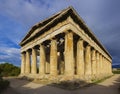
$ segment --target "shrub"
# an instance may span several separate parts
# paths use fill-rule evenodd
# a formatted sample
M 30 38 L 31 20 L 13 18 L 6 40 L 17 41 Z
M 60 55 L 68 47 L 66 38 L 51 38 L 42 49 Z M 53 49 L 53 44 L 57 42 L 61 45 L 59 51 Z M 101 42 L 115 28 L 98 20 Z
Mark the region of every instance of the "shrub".
M 116 70 L 111 71 L 115 74 L 120 74 L 120 70 L 118 69 Z
M 9 88 L 9 83 L 10 85 L 9 81 L 1 79 L 3 78 L 1 76 L 0 78 L 0 92 L 1 92 L 7 88 L 8 86 Z
M 0 73 L 1 71 L 0 76 L 6 77 L 9 76 L 18 76 L 20 72 L 20 68 L 16 66 L 12 65 L 14 64 L 5 63 L 4 64 L 0 64 Z

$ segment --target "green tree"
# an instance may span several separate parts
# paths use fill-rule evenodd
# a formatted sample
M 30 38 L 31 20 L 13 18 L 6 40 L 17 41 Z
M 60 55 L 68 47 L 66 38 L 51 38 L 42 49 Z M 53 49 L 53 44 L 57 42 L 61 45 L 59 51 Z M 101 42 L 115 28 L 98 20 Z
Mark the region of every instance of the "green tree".
M 0 76 L 5 76 L 3 77 L 11 76 L 15 76 L 19 75 L 20 71 L 20 68 L 16 66 L 12 65 L 14 64 L 6 63 L 2 63 L 4 64 L 0 64 Z

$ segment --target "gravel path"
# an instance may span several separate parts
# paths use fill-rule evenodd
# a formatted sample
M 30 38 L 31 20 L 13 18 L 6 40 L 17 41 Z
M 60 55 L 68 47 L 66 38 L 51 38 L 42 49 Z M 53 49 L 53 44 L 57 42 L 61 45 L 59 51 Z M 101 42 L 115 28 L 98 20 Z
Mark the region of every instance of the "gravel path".
M 30 82 L 23 80 L 21 80 L 13 78 L 9 79 L 10 83 L 11 83 L 10 88 L 9 88 L 4 92 L 1 94 L 120 94 L 120 90 L 119 92 L 118 88 L 120 85 L 120 73 L 119 75 L 117 74 L 101 83 L 99 83 L 99 84 L 88 87 L 86 87 L 72 91 L 62 89 L 54 87 L 49 86 L 45 86 L 43 85 Z

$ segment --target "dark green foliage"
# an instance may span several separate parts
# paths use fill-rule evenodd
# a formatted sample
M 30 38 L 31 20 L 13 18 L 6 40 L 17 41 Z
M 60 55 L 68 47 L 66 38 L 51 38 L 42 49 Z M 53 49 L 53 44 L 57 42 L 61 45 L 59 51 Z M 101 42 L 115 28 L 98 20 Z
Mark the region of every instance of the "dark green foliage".
M 1 79 L 3 78 L 1 76 L 0 79 L 0 93 L 5 89 L 10 86 L 8 85 L 10 84 L 9 81 Z
M 0 93 L 5 89 L 10 86 L 8 85 L 10 84 L 9 81 L 5 80 L 0 80 Z
M 18 76 L 20 72 L 20 68 L 16 66 L 12 65 L 14 64 L 5 63 L 4 64 L 0 64 L 0 76 L 6 77 L 9 76 Z

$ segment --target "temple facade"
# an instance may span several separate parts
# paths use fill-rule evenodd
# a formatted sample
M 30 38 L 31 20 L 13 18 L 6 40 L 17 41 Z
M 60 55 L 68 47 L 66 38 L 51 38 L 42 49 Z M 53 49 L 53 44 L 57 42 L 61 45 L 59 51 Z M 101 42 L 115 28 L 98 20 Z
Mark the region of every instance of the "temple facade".
M 61 77 L 65 78 L 65 77 L 69 79 L 73 77 L 74 78 L 83 79 L 87 80 L 101 78 L 112 74 L 112 66 L 111 68 L 112 62 L 112 57 L 100 42 L 86 25 L 79 15 L 77 13 L 72 7 L 68 7 L 70 8 L 65 9 L 49 18 L 33 26 L 23 39 L 20 44 L 21 48 L 21 76 L 25 76 L 35 78 L 46 77 L 50 78 L 55 77 Z

